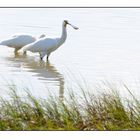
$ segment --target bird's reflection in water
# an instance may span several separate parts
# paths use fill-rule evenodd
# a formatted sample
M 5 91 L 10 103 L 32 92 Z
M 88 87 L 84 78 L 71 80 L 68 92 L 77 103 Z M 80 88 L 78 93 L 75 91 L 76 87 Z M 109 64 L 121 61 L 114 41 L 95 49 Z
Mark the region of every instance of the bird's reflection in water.
M 19 69 L 21 70 L 22 68 L 27 71 L 33 73 L 34 76 L 39 77 L 37 78 L 46 84 L 50 83 L 54 83 L 55 87 L 57 82 L 58 83 L 59 91 L 59 96 L 61 100 L 63 100 L 64 88 L 64 78 L 62 74 L 58 72 L 58 71 L 53 64 L 51 64 L 48 60 L 47 62 L 41 61 L 37 59 L 38 60 L 34 59 L 37 58 L 32 56 L 27 56 L 19 54 L 16 54 L 9 57 L 6 57 L 6 58 L 8 61 L 7 65 L 9 66 L 10 63 L 10 67 L 16 67 L 18 72 L 18 68 Z

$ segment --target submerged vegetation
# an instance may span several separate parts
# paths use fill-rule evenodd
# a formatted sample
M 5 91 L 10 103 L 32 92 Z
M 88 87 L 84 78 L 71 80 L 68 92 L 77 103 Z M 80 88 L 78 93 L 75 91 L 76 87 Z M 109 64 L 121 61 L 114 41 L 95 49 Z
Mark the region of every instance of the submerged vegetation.
M 81 90 L 81 96 L 75 96 L 74 91 L 69 92 L 69 97 L 63 100 L 53 96 L 48 96 L 47 100 L 43 99 L 34 98 L 29 91 L 25 91 L 27 96 L 23 97 L 19 97 L 16 92 L 15 88 L 10 88 L 9 98 L 7 99 L 0 97 L 0 130 L 140 130 L 140 104 L 139 100 L 134 97 L 129 89 L 126 87 L 133 99 L 126 99 L 119 97 L 119 91 L 111 88 L 107 90 L 103 90 L 102 93 L 96 95 L 91 92 L 88 92 L 82 89 Z

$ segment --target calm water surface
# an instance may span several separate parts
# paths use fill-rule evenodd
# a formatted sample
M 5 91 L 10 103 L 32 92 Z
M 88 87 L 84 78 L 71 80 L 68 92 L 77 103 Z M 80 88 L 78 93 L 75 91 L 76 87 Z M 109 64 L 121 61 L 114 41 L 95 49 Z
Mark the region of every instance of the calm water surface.
M 57 94 L 61 97 L 65 96 L 67 88 L 75 87 L 76 83 L 83 85 L 83 79 L 86 80 L 89 86 L 100 84 L 104 81 L 108 81 L 113 84 L 120 86 L 124 83 L 126 84 L 135 90 L 140 84 L 139 80 L 140 76 L 140 9 L 128 8 L 122 9 L 124 8 L 97 8 L 72 9 L 62 8 L 49 8 L 19 9 L 0 9 L 0 27 L 1 29 L 0 40 L 6 39 L 15 34 L 25 33 L 26 34 L 31 34 L 37 37 L 42 33 L 49 37 L 57 37 L 61 35 L 62 21 L 67 18 L 73 24 L 79 27 L 79 30 L 74 30 L 70 27 L 68 27 L 68 36 L 66 42 L 55 52 L 50 57 L 50 61 L 46 63 L 45 59 L 41 62 L 38 54 L 34 54 L 29 52 L 27 56 L 23 56 L 21 52 L 15 56 L 12 49 L 4 46 L 0 46 L 0 89 L 2 89 L 9 84 L 17 84 L 19 89 L 25 88 L 29 88 L 33 93 L 36 96 L 46 97 L 47 91 L 48 89 Z

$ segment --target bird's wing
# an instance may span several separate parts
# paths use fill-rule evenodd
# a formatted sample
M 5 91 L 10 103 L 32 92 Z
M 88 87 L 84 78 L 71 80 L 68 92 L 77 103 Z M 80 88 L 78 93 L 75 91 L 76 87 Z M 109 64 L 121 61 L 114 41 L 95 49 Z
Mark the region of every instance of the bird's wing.
M 19 35 L 15 36 L 9 39 L 5 40 L 0 43 L 0 45 L 5 45 L 11 47 L 21 47 L 26 45 L 35 41 L 36 39 L 31 36 L 25 35 Z
M 57 45 L 57 41 L 55 39 L 47 38 L 42 38 L 44 39 L 40 39 L 30 44 L 26 45 L 23 49 L 23 51 L 27 51 L 28 50 L 34 52 L 46 51 L 48 49 Z

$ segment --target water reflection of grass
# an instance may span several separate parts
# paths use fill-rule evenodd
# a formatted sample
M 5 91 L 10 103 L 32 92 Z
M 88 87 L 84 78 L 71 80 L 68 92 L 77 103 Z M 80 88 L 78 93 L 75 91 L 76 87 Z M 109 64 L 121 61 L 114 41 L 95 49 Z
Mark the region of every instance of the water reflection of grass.
M 107 90 L 103 90 L 101 95 L 96 95 L 91 92 L 84 91 L 81 87 L 81 93 L 82 95 L 77 98 L 77 96 L 75 97 L 74 91 L 70 90 L 69 97 L 63 101 L 56 97 L 51 96 L 46 100 L 34 98 L 29 91 L 25 91 L 27 96 L 24 98 L 19 97 L 16 93 L 16 88 L 10 88 L 10 99 L 0 98 L 0 130 L 140 130 L 140 104 L 139 100 L 135 98 L 132 94 L 128 88 L 127 90 L 131 94 L 133 98 L 132 100 L 125 100 L 120 97 L 118 91 L 111 88 Z

